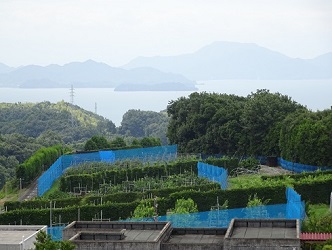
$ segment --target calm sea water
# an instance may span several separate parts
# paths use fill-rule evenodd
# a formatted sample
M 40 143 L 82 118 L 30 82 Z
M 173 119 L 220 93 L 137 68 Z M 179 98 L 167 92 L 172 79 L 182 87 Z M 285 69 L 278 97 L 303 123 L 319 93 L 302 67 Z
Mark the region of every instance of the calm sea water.
M 80 89 L 74 89 L 74 104 L 93 112 L 97 109 L 97 113 L 111 120 L 118 126 L 121 124 L 123 114 L 130 109 L 135 109 L 157 111 L 165 110 L 169 102 L 183 96 L 186 97 L 194 91 L 162 91 L 158 92 L 154 91 L 130 92 L 116 92 L 111 88 L 82 88 Z M 199 82 L 198 89 L 199 92 L 211 92 L 231 94 L 242 96 L 246 96 L 252 92 L 256 92 L 257 89 L 267 89 L 274 93 L 277 92 L 292 97 L 292 99 L 314 111 L 318 110 L 329 109 L 332 105 L 332 79 L 330 80 L 283 81 L 247 80 L 235 80 L 209 81 Z M 0 88 L 0 102 L 13 103 L 19 102 L 23 103 L 28 102 L 36 102 L 49 101 L 54 103 L 63 100 L 70 103 L 70 89 L 30 89 L 8 88 Z

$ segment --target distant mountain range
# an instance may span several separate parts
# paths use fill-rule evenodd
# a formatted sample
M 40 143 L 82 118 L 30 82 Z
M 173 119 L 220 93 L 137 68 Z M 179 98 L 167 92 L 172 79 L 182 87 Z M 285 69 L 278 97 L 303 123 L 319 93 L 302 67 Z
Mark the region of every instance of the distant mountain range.
M 76 88 L 86 87 L 95 88 L 100 87 L 113 88 L 117 91 L 157 91 L 180 90 L 191 91 L 196 90 L 195 81 L 206 80 L 239 79 L 284 80 L 325 79 L 332 79 L 332 52 L 310 59 L 291 58 L 282 54 L 251 43 L 219 42 L 215 42 L 193 53 L 173 56 L 139 57 L 120 68 L 112 67 L 106 64 L 89 60 L 85 62 L 73 62 L 61 66 L 53 64 L 46 67 L 31 65 L 15 68 L 0 63 L 0 87 L 41 88 L 54 88 L 63 87 L 67 88 L 72 85 Z
M 127 90 L 139 90 L 136 86 L 141 86 L 146 90 L 170 90 L 162 85 L 170 84 L 172 90 L 197 90 L 194 82 L 178 74 L 166 73 L 156 69 L 145 67 L 141 67 L 129 70 L 120 68 L 115 68 L 103 63 L 99 63 L 91 60 L 84 62 L 73 62 L 62 66 L 56 65 L 50 65 L 45 67 L 32 65 L 16 68 L 12 68 L 0 63 L 0 87 L 40 88 L 69 88 L 72 84 L 76 88 L 86 87 L 95 88 L 100 87 L 109 88 L 120 87 L 118 91 L 121 91 L 121 86 L 125 85 Z
M 138 67 L 151 67 L 166 72 L 170 72 L 180 74 L 192 80 L 211 80 L 234 79 L 254 79 L 284 80 L 323 79 L 332 79 L 332 52 L 317 57 L 313 59 L 305 59 L 291 58 L 282 54 L 259 46 L 255 44 L 249 43 L 221 42 L 215 42 L 193 53 L 173 56 L 139 57 L 124 65 L 123 68 L 130 69 Z

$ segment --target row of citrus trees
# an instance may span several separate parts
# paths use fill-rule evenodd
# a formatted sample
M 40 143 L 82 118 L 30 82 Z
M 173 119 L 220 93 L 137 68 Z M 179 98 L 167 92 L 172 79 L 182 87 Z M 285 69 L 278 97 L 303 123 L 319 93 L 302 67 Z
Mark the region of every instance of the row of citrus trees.
M 269 200 L 270 204 L 286 203 L 285 194 L 285 186 L 291 186 L 302 195 L 302 199 L 308 202 L 315 203 L 328 203 L 330 188 L 332 185 L 332 172 L 317 172 L 297 175 L 290 175 L 287 177 L 265 177 L 251 185 L 245 185 L 227 190 L 221 190 L 218 184 L 207 184 L 195 186 L 166 188 L 164 189 L 156 189 L 143 192 L 135 192 L 125 193 L 121 192 L 100 196 L 89 196 L 65 199 L 58 199 L 51 201 L 43 198 L 31 201 L 27 201 L 19 203 L 7 202 L 6 204 L 8 212 L 0 215 L 0 224 L 10 224 L 19 223 L 21 219 L 23 224 L 49 224 L 50 205 L 52 208 L 53 220 L 61 217 L 62 222 L 70 222 L 77 219 L 86 220 L 90 220 L 94 217 L 103 214 L 103 218 L 108 218 L 112 220 L 124 219 L 132 216 L 135 209 L 142 198 L 149 199 L 157 196 L 158 206 L 158 214 L 162 215 L 166 214 L 167 210 L 174 207 L 177 200 L 182 198 L 186 199 L 191 198 L 197 205 L 198 211 L 206 211 L 210 210 L 212 206 L 216 205 L 218 197 L 220 204 L 228 200 L 228 208 L 246 207 L 249 197 L 256 193 L 258 198 Z M 182 161 L 178 166 L 193 165 L 192 161 Z M 155 170 L 151 173 L 157 173 L 160 166 L 155 165 Z
M 166 163 L 154 165 L 152 168 L 141 163 L 137 161 L 129 162 L 130 161 L 118 162 L 121 169 L 121 171 L 110 169 L 109 165 L 105 166 L 107 168 L 104 172 L 109 176 L 113 176 L 113 181 L 118 182 L 118 183 L 124 181 L 129 175 L 132 180 L 134 177 L 141 178 L 147 175 L 153 177 L 174 174 L 178 174 L 189 171 L 197 173 L 197 168 L 196 166 L 197 160 L 193 160 L 189 163 L 177 162 L 176 164 L 172 163 L 170 164 Z M 19 180 L 26 186 L 33 182 L 41 173 L 49 168 L 49 167 L 67 150 L 60 145 L 56 145 L 54 146 L 40 149 L 28 159 L 17 167 L 16 172 L 16 179 Z M 240 161 L 238 158 L 224 157 L 222 158 L 208 158 L 205 162 L 214 165 L 221 166 L 229 170 L 229 172 L 240 165 L 248 167 L 248 160 L 244 160 Z M 67 191 L 68 187 L 67 182 L 69 181 L 75 185 L 77 184 L 74 177 L 68 177 L 68 180 L 63 180 L 62 190 Z M 91 180 L 85 180 L 91 184 L 94 177 L 100 179 L 100 173 L 86 178 Z M 99 166 L 88 166 L 90 172 L 96 168 L 102 168 Z M 136 170 L 128 170 L 133 164 Z M 258 161 L 254 161 L 251 165 L 257 165 Z M 119 179 L 114 180 L 114 176 L 118 176 Z M 126 173 L 124 172 L 123 168 L 126 168 Z M 145 168 L 137 168 L 140 166 Z M 114 172 L 118 171 L 118 173 Z

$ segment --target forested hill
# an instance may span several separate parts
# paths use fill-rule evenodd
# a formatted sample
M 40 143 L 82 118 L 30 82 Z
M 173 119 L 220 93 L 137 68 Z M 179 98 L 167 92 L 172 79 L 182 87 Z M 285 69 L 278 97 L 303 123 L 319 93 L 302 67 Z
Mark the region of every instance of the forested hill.
M 71 143 L 84 140 L 91 137 L 96 134 L 102 134 L 115 133 L 116 129 L 115 124 L 101 116 L 85 110 L 77 106 L 62 101 L 55 104 L 50 102 L 34 103 L 18 103 L 12 104 L 4 103 L 0 103 L 0 134 L 11 134 L 16 133 L 35 138 L 39 137 L 46 133 L 53 133 L 61 138 L 58 138 L 64 143 Z
M 186 97 L 182 97 L 175 101 L 170 102 L 167 108 L 167 112 L 170 118 L 167 133 L 168 138 L 171 144 L 177 144 L 180 153 L 195 153 L 216 154 L 244 156 L 249 155 L 280 156 L 288 161 L 317 166 L 332 166 L 332 109 L 314 112 L 297 103 L 287 96 L 279 93 L 271 93 L 267 90 L 259 90 L 245 97 L 214 93 L 193 93 Z

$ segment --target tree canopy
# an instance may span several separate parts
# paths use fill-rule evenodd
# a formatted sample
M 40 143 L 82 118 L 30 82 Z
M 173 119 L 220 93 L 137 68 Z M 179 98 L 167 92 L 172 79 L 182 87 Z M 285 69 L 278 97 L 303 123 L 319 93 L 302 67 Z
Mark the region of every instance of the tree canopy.
M 170 119 L 167 134 L 171 144 L 178 144 L 180 152 L 191 153 L 246 155 L 282 156 L 286 160 L 312 165 L 325 166 L 332 166 L 332 160 L 332 110 L 327 110 L 315 112 L 310 111 L 287 96 L 279 93 L 272 93 L 267 90 L 263 89 L 244 97 L 213 93 L 192 93 L 188 98 L 182 97 L 170 103 L 167 109 Z
M 9 134 L 16 133 L 35 138 L 40 137 L 41 141 L 47 137 L 50 140 L 60 140 L 66 143 L 70 143 L 91 137 L 96 134 L 111 134 L 116 132 L 115 124 L 101 116 L 85 110 L 77 106 L 62 101 L 55 104 L 48 102 L 22 104 L 22 103 L 9 104 L 5 103 L 0 103 L 0 134 Z
M 132 136 L 137 138 L 150 137 L 160 138 L 162 144 L 167 144 L 166 132 L 169 119 L 166 113 L 164 112 L 145 111 L 137 110 L 132 109 L 127 111 L 123 116 L 122 122 L 119 128 L 119 133 L 126 136 Z

